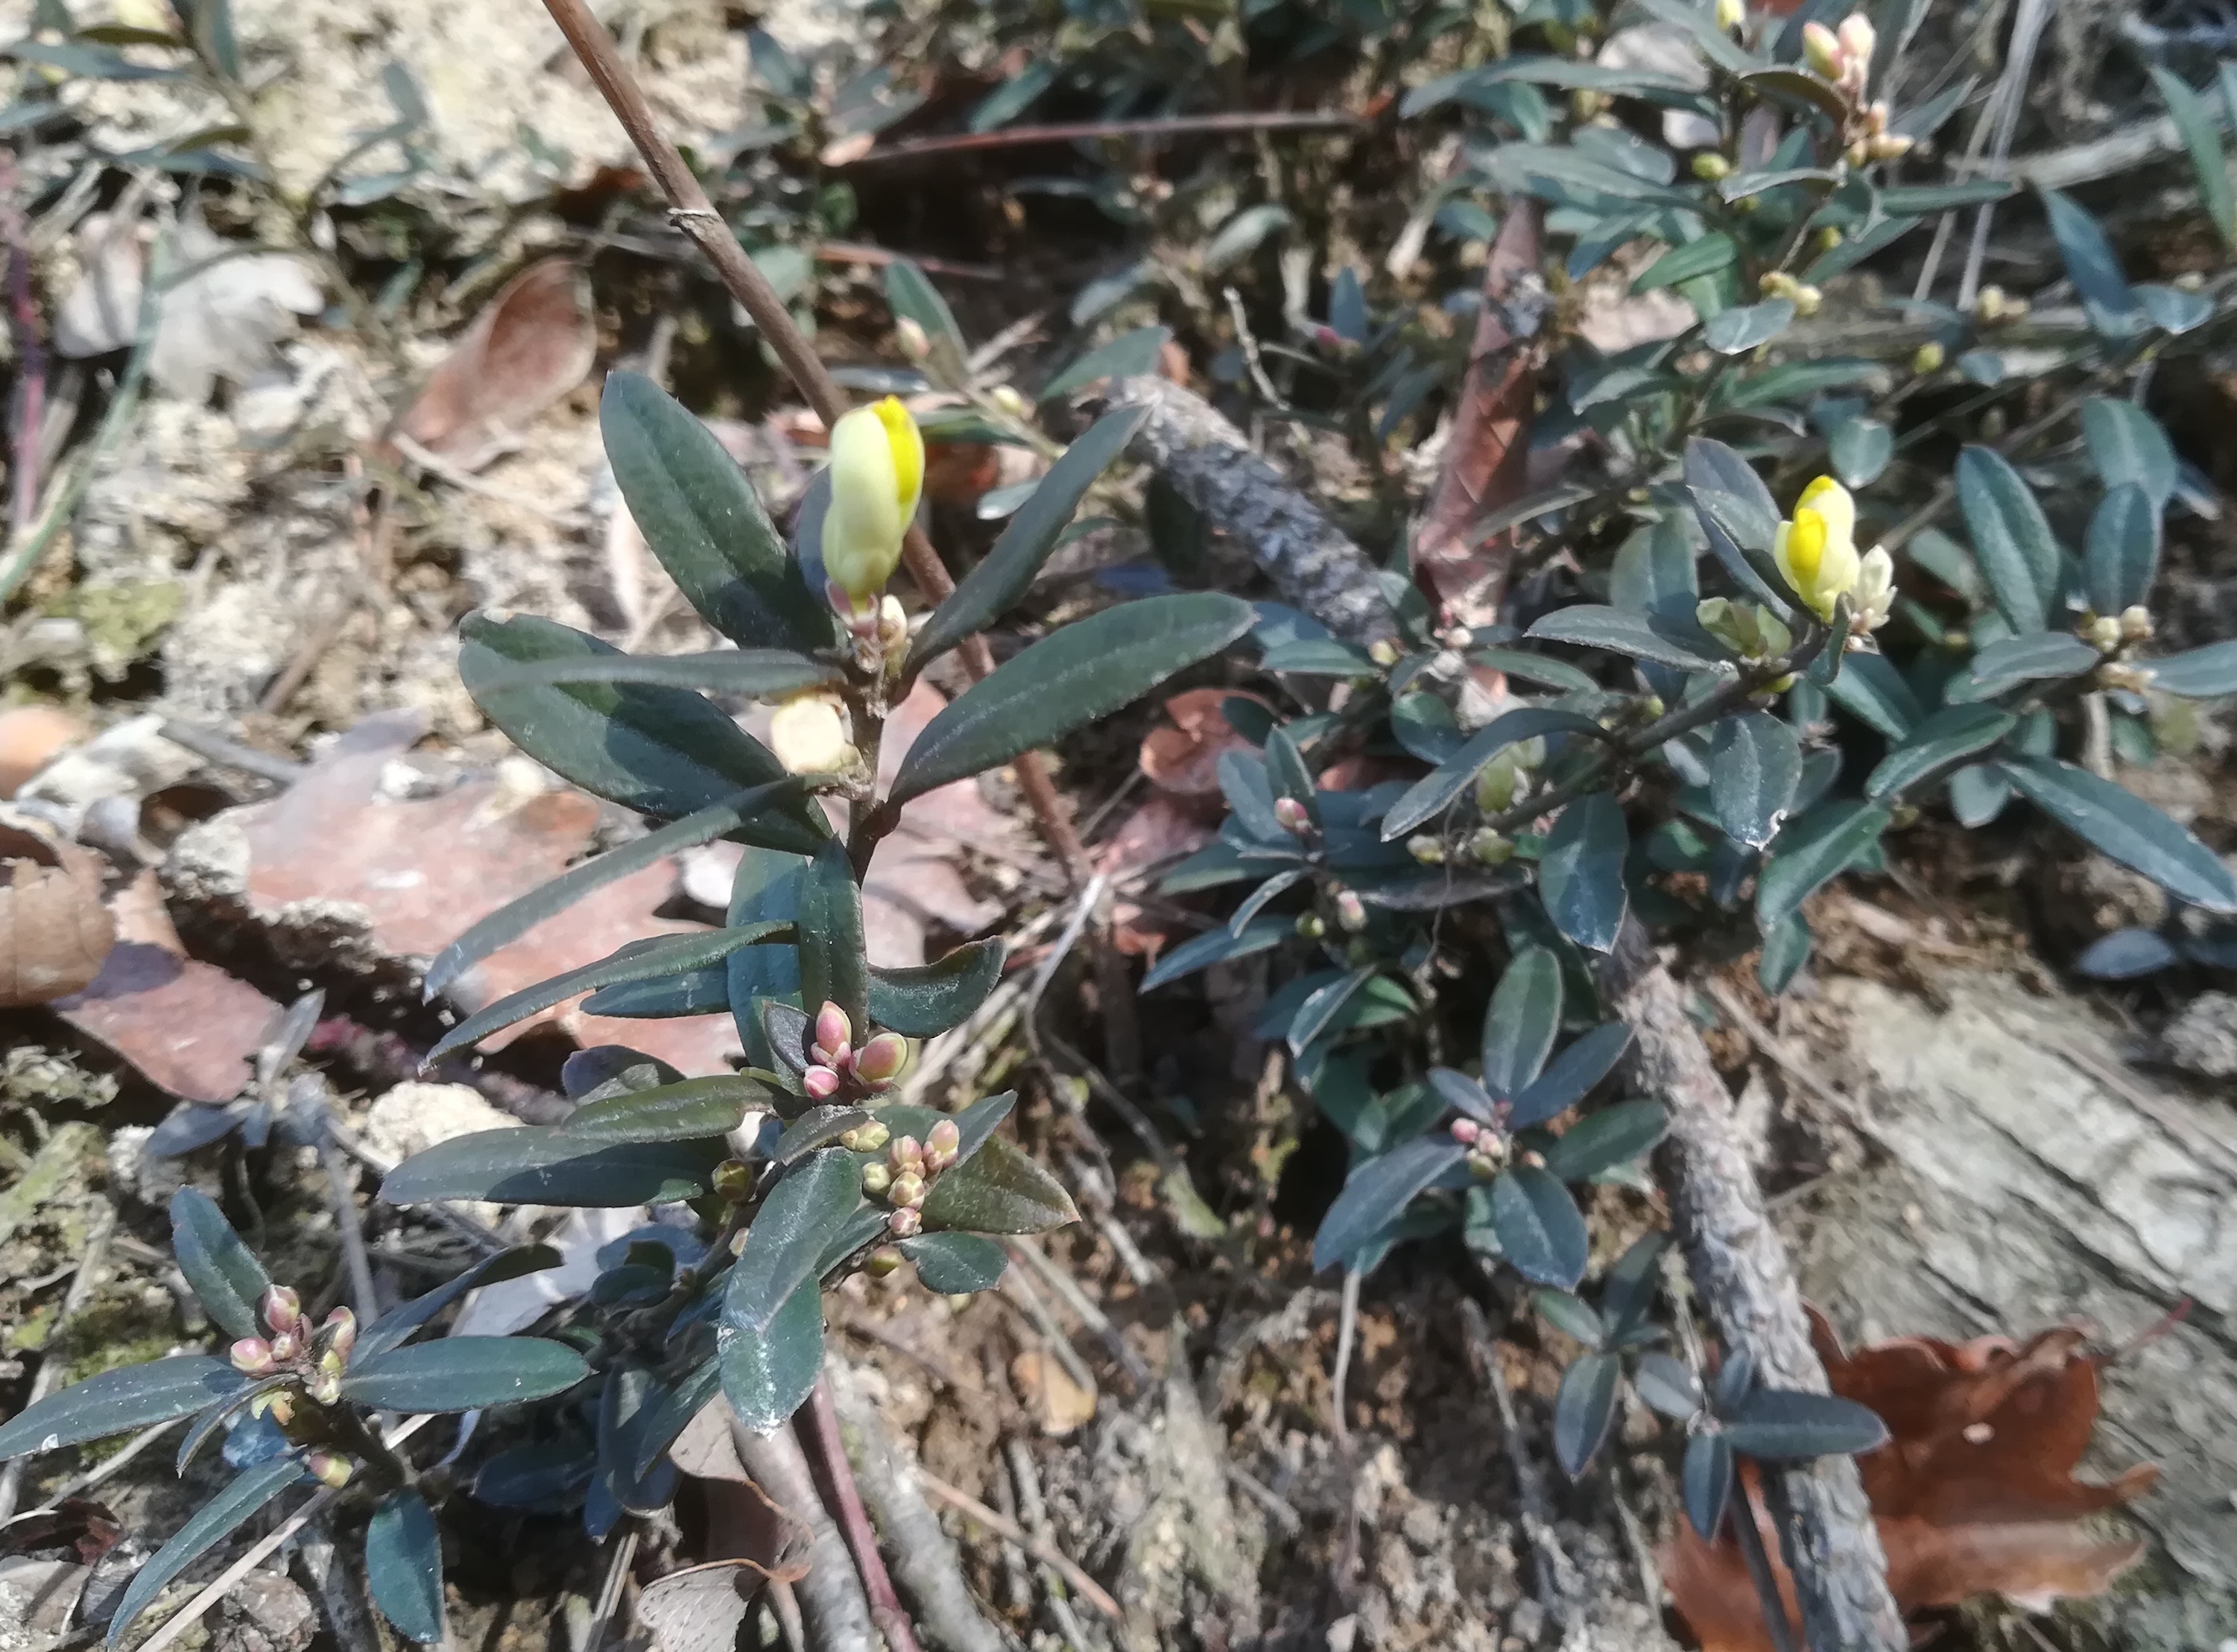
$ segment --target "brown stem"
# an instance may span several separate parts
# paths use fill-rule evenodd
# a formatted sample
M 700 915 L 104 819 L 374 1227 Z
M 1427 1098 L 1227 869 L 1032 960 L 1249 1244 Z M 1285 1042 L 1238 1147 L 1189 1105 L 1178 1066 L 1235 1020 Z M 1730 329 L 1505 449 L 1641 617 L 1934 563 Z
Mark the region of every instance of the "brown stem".
M 874 149 L 847 163 L 855 167 L 932 155 L 1006 148 L 1066 144 L 1079 142 L 1135 137 L 1149 138 L 1244 132 L 1351 129 L 1364 124 L 1359 116 L 1342 111 L 1281 111 L 1277 110 L 1145 119 L 1018 126 L 988 132 L 941 135 L 904 140 Z
M 909 1619 L 899 1602 L 845 1451 L 828 1374 L 819 1378 L 808 1404 L 798 1415 L 796 1424 L 806 1454 L 823 1482 L 830 1510 L 845 1540 L 868 1596 L 872 1616 L 892 1652 L 921 1652 Z
M 4 239 L 10 259 L 10 302 L 12 327 L 18 354 L 17 391 L 12 413 L 10 539 L 19 539 L 28 531 L 38 505 L 47 360 L 41 339 L 40 320 L 32 291 L 32 257 L 27 226 L 15 195 L 18 182 L 12 156 L 0 160 L 0 237 Z
M 670 217 L 707 257 L 730 293 L 747 311 L 827 430 L 846 412 L 847 400 L 769 282 L 745 252 L 675 146 L 662 131 L 651 107 L 623 60 L 610 35 L 582 0 L 545 0 L 547 9 L 619 121 L 670 204 Z M 1014 770 L 1045 836 L 1077 886 L 1087 876 L 1085 853 L 1037 754 L 1026 753 L 1015 759 Z M 926 599 L 936 605 L 953 592 L 954 583 L 921 528 L 912 525 L 904 543 L 904 560 Z M 993 659 L 983 638 L 973 636 L 958 649 L 966 669 L 974 683 L 992 672 Z

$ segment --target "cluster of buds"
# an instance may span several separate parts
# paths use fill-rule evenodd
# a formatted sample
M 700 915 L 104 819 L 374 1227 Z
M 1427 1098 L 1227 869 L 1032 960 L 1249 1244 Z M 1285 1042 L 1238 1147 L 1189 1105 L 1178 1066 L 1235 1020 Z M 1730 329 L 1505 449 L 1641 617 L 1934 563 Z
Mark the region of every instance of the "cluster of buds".
M 814 1027 L 809 1063 L 802 1074 L 802 1087 L 812 1099 L 827 1101 L 842 1092 L 878 1093 L 888 1088 L 905 1072 L 912 1054 L 908 1040 L 891 1032 L 876 1034 L 858 1050 L 851 1046 L 853 1029 L 848 1017 L 840 1005 L 826 1001 L 819 1010 Z
M 2128 646 L 2150 639 L 2155 629 L 2148 611 L 2140 604 L 2126 608 L 2119 616 L 2092 615 L 2085 618 L 2078 631 L 2082 638 L 2109 657 L 2122 653 Z
M 1542 736 L 1507 746 L 1498 752 L 1478 775 L 1475 788 L 1475 801 L 1480 812 L 1489 817 L 1507 812 L 1528 793 L 1531 776 L 1545 763 L 1547 748 Z
M 340 1379 L 359 1333 L 354 1313 L 346 1306 L 337 1306 L 315 1329 L 302 1311 L 299 1294 L 290 1287 L 269 1285 L 260 1304 L 260 1314 L 271 1336 L 244 1338 L 231 1345 L 229 1362 L 242 1373 L 260 1378 L 287 1377 L 299 1379 L 307 1395 L 316 1404 L 331 1406 L 340 1398 Z M 269 1411 L 283 1425 L 292 1417 L 292 1402 L 283 1391 L 261 1397 L 259 1411 Z
M 1911 138 L 1891 132 L 1889 111 L 1884 101 L 1865 103 L 1871 61 L 1877 46 L 1877 34 L 1867 16 L 1853 12 L 1834 30 L 1815 21 L 1805 25 L 1804 34 L 1805 58 L 1812 70 L 1835 85 L 1851 109 L 1844 131 L 1848 162 L 1854 167 L 1900 158 L 1914 146 Z
M 1823 291 L 1815 286 L 1801 282 L 1785 271 L 1773 270 L 1763 275 L 1759 282 L 1759 291 L 1767 298 L 1785 298 L 1793 304 L 1798 316 L 1807 317 L 1817 313 L 1823 302 Z
M 1984 325 L 2023 319 L 2029 314 L 2030 306 L 2028 301 L 2009 296 L 1999 286 L 1989 285 L 1982 287 L 1976 297 L 1975 314 L 1976 319 Z
M 861 1174 L 864 1191 L 873 1198 L 882 1198 L 891 1208 L 888 1229 L 895 1239 L 910 1238 L 922 1230 L 921 1209 L 933 1180 L 954 1163 L 961 1147 L 960 1128 L 952 1119 L 943 1119 L 933 1126 L 923 1142 L 906 1134 L 891 1140 L 885 1160 L 865 1165 Z
M 1480 1180 L 1491 1180 L 1506 1166 L 1509 1154 L 1509 1141 L 1502 1132 L 1466 1117 L 1455 1119 L 1448 1127 L 1453 1140 L 1468 1149 L 1464 1161 L 1472 1176 Z

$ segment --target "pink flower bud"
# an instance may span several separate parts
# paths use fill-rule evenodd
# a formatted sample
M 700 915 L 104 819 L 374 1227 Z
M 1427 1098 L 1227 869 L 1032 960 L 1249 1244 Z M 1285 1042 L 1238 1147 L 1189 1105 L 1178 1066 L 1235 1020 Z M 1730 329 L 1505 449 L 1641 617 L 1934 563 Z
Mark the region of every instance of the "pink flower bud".
M 296 1358 L 302 1351 L 301 1340 L 294 1332 L 283 1332 L 274 1337 L 269 1345 L 270 1357 L 277 1363 L 285 1364 Z
M 842 1084 L 839 1074 L 828 1066 L 812 1065 L 805 1069 L 802 1075 L 802 1087 L 809 1096 L 819 1100 L 827 1099 L 837 1092 Z
M 295 1331 L 302 1316 L 300 1296 L 293 1288 L 270 1284 L 263 1295 L 260 1305 L 262 1319 L 267 1327 L 274 1332 Z
M 890 1203 L 898 1207 L 914 1207 L 921 1205 L 925 1195 L 926 1184 L 921 1173 L 913 1171 L 903 1173 L 894 1179 L 888 1195 Z
M 229 1349 L 229 1361 L 236 1370 L 249 1375 L 267 1374 L 275 1368 L 272 1346 L 261 1338 L 251 1337 L 235 1341 Z
M 333 1309 L 325 1320 L 323 1328 L 329 1351 L 346 1361 L 353 1348 L 358 1334 L 357 1318 L 353 1312 L 345 1305 Z
M 345 1457 L 327 1451 L 313 1451 L 304 1460 L 304 1466 L 313 1477 L 330 1488 L 339 1489 L 346 1485 L 353 1476 L 354 1466 Z
M 1336 896 L 1336 906 L 1339 923 L 1348 932 L 1356 934 L 1364 929 L 1368 921 L 1368 915 L 1363 899 L 1356 891 L 1346 889 Z
M 1467 1118 L 1455 1120 L 1449 1127 L 1450 1135 L 1455 1141 L 1464 1146 L 1472 1146 L 1481 1133 L 1481 1127 L 1476 1121 Z
M 879 1034 L 869 1040 L 855 1057 L 855 1076 L 864 1084 L 882 1087 L 898 1078 L 908 1064 L 911 1051 L 907 1039 L 890 1032 Z
M 1303 835 L 1310 828 L 1310 817 L 1303 803 L 1296 798 L 1285 796 L 1275 800 L 1274 811 L 1277 821 L 1284 829 L 1295 835 Z
M 922 1219 L 919 1211 L 912 1206 L 905 1206 L 893 1211 L 888 1219 L 888 1231 L 896 1239 L 905 1239 L 914 1236 L 922 1230 Z
M 961 1145 L 960 1127 L 953 1119 L 941 1119 L 929 1129 L 926 1142 L 926 1161 L 935 1170 L 944 1169 L 954 1162 Z
M 1811 69 L 1828 80 L 1838 80 L 1844 67 L 1844 56 L 1838 36 L 1822 23 L 1812 21 L 1805 24 L 1803 38 L 1805 59 Z
M 816 1014 L 814 1029 L 815 1053 L 819 1060 L 835 1067 L 842 1066 L 851 1044 L 852 1030 L 850 1021 L 843 1009 L 834 1002 L 826 1001 Z
M 924 1158 L 924 1147 L 915 1137 L 904 1135 L 894 1140 L 888 1149 L 888 1162 L 896 1173 L 921 1169 Z

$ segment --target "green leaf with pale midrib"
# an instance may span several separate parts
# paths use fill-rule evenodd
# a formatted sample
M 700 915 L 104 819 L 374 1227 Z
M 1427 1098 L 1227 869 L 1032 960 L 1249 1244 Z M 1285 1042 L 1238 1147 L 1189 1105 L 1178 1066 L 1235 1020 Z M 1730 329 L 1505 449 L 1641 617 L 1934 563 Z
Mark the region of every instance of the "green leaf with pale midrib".
M 549 1398 L 571 1389 L 590 1374 L 588 1364 L 575 1349 L 549 1338 L 502 1336 L 456 1336 L 394 1348 L 367 1358 L 353 1359 L 341 1378 L 343 1398 L 362 1406 L 402 1412 L 456 1412 Z
M 741 1074 L 684 1080 L 681 1083 L 620 1094 L 583 1104 L 556 1127 L 563 1135 L 588 1143 L 606 1144 L 656 1142 L 722 1137 L 739 1127 L 749 1107 L 773 1110 L 778 1098 L 769 1084 Z
M 197 1189 L 183 1186 L 174 1195 L 170 1206 L 175 1257 L 191 1287 L 226 1337 L 236 1340 L 264 1334 L 258 1309 L 270 1281 L 265 1270 L 231 1227 L 214 1202 Z
M 439 1538 L 432 1512 L 419 1492 L 407 1487 L 393 1491 L 379 1503 L 366 1530 L 364 1551 L 369 1594 L 386 1617 L 407 1639 L 422 1643 L 439 1642 L 444 1635 L 444 1599 Z
M 1230 596 L 1202 593 L 1151 598 L 1129 602 L 1062 628 L 1017 656 L 949 704 L 922 730 L 903 759 L 887 802 L 894 808 L 931 790 L 997 766 L 1126 705 L 1183 669 L 1217 653 L 1248 631 L 1257 618 L 1250 605 Z
M 726 1154 L 720 1147 L 696 1142 L 593 1145 L 547 1128 L 522 1127 L 472 1133 L 443 1141 L 406 1160 L 385 1177 L 379 1196 L 386 1203 L 406 1205 L 449 1199 L 620 1208 L 643 1203 L 670 1203 L 693 1198 L 709 1190 L 713 1168 Z
M 253 1381 L 220 1358 L 184 1354 L 102 1372 L 35 1403 L 0 1426 L 0 1460 L 75 1444 L 173 1420 L 240 1395 Z
M 2002 771 L 2019 790 L 2064 827 L 2112 859 L 2139 872 L 2182 900 L 2211 912 L 2237 912 L 2237 879 L 2214 854 L 2179 823 L 2122 787 L 2076 766 L 2054 759 L 2008 757 L 1998 764 Z
M 868 988 L 868 1014 L 873 1026 L 918 1038 L 934 1036 L 964 1022 L 985 1002 L 1000 980 L 1006 951 L 1001 940 L 991 939 L 961 945 L 926 967 L 870 968 Z
M 198 1510 L 180 1530 L 134 1574 L 109 1622 L 105 1643 L 114 1648 L 136 1618 L 160 1596 L 168 1584 L 280 1494 L 309 1478 L 292 1455 L 274 1458 L 244 1470 Z
M 771 699 L 840 680 L 843 674 L 837 664 L 785 650 L 754 648 L 723 650 L 679 655 L 644 656 L 624 654 L 589 658 L 532 661 L 493 671 L 484 682 L 485 692 L 528 687 L 603 683 L 643 684 Z
M 721 1318 L 724 1326 L 756 1334 L 763 1333 L 795 1289 L 814 1278 L 816 1265 L 828 1243 L 862 1204 L 861 1170 L 855 1156 L 841 1148 L 821 1149 L 789 1169 L 756 1213 L 729 1278 Z

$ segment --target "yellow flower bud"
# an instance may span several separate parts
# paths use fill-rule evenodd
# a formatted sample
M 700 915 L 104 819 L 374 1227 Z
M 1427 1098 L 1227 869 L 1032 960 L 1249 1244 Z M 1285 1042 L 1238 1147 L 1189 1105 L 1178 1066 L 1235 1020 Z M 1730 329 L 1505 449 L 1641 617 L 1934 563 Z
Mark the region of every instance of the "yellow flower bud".
M 1705 150 L 1694 155 L 1688 165 L 1694 176 L 1705 182 L 1717 182 L 1730 175 L 1733 169 L 1731 162 L 1723 155 L 1712 150 Z
M 2102 652 L 2111 653 L 2121 645 L 2122 639 L 2120 620 L 2113 616 L 2097 616 L 2088 622 L 2082 631 L 2082 638 Z
M 1918 347 L 1912 359 L 1912 369 L 1916 374 L 1923 376 L 1939 371 L 1945 362 L 1946 352 L 1939 342 L 1929 341 Z
M 2154 625 L 2148 610 L 2141 605 L 2135 605 L 2124 609 L 2119 617 L 2121 633 L 2124 641 L 2135 642 L 2148 639 L 2154 634 Z
M 793 774 L 832 773 L 845 770 L 855 763 L 858 754 L 848 737 L 839 704 L 828 696 L 810 693 L 785 703 L 774 714 L 770 725 L 770 748 L 787 771 Z
M 923 480 L 925 458 L 922 437 L 914 419 L 897 398 L 890 396 L 840 417 L 829 433 L 831 498 L 823 524 L 822 550 L 827 578 L 858 611 L 872 609 L 900 559 L 903 537 L 916 512 Z
M 1821 252 L 1830 252 L 1844 244 L 1844 237 L 1843 231 L 1837 226 L 1828 225 L 1821 228 L 1816 234 L 1815 243 Z
M 1852 498 L 1835 479 L 1821 476 L 1803 490 L 1792 519 L 1778 525 L 1773 554 L 1780 572 L 1798 598 L 1822 619 L 1831 619 L 1839 598 L 1857 586 L 1861 562 L 1853 543 L 1855 512 Z
M 1798 316 L 1806 317 L 1815 314 L 1822 305 L 1823 296 L 1821 290 L 1813 285 L 1804 284 L 1798 286 L 1791 295 Z
M 1716 13 L 1717 24 L 1720 30 L 1730 32 L 1741 27 L 1745 21 L 1746 10 L 1745 0 L 1718 0 Z
M 1838 80 L 1844 64 L 1839 37 L 1822 23 L 1812 21 L 1804 26 L 1804 45 L 1805 60 L 1811 69 L 1828 80 Z
M 1859 635 L 1868 634 L 1888 622 L 1895 594 L 1892 558 L 1885 549 L 1877 545 L 1861 558 L 1858 580 L 1852 598 L 1851 632 Z

